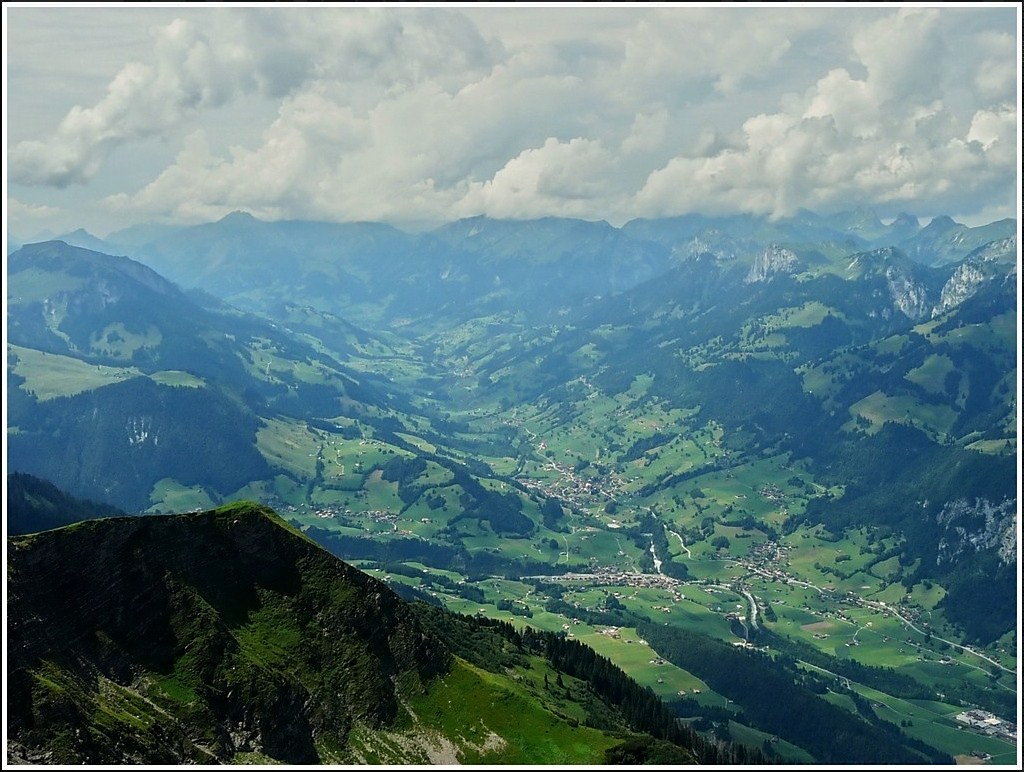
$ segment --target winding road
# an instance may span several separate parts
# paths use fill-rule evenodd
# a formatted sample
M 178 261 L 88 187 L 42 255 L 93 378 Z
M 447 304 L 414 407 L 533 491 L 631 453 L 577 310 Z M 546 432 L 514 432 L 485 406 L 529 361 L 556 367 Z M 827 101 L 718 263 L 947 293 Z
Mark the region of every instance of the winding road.
M 666 525 L 663 524 L 666 532 L 674 536 L 678 539 L 680 546 L 686 553 L 688 559 L 693 559 L 690 549 L 686 546 L 682 537 L 679 533 L 669 530 Z

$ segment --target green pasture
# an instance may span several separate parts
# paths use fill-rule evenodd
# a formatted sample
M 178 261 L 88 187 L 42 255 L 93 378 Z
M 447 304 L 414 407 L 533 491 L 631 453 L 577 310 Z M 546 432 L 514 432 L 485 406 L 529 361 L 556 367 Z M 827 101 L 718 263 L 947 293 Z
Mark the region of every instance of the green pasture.
M 682 596 L 688 601 L 699 606 L 705 607 L 715 604 L 719 602 L 717 594 L 695 582 L 690 582 L 682 585 L 678 588 Z
M 163 478 L 155 484 L 150 495 L 151 506 L 146 512 L 153 513 L 178 513 L 213 509 L 218 505 L 201 486 L 185 486 L 171 478 Z
M 494 473 L 499 476 L 511 476 L 517 471 L 519 460 L 511 457 L 501 457 L 499 458 L 491 456 L 486 460 Z
M 575 727 L 543 710 L 527 687 L 508 678 L 489 673 L 459 660 L 450 673 L 432 682 L 425 694 L 412 697 L 410 706 L 421 722 L 438 730 L 446 737 L 455 738 L 463 750 L 459 761 L 470 764 L 485 763 L 517 764 L 530 763 L 555 764 L 593 764 L 602 762 L 604 751 L 621 741 L 601 732 L 581 726 Z M 493 730 L 506 741 L 492 751 L 483 750 L 484 741 Z
M 842 641 L 844 630 L 835 620 L 813 611 L 786 605 L 772 604 L 778 619 L 769 625 L 772 631 L 783 637 L 801 640 L 829 653 L 835 653 L 837 640 Z M 815 633 L 822 638 L 814 638 Z
M 879 591 L 871 594 L 866 594 L 865 597 L 871 600 L 880 601 L 889 604 L 894 604 L 901 603 L 907 594 L 903 585 L 897 582 L 888 585 Z
M 212 509 L 218 506 L 219 502 L 215 502 L 201 485 L 184 485 L 170 477 L 165 477 L 154 485 L 149 499 L 153 504 L 146 512 L 156 513 L 173 514 L 181 512 L 193 512 Z
M 625 563 L 634 564 L 639 559 L 641 552 L 632 541 L 616 532 L 617 529 L 607 530 L 602 530 L 590 527 L 583 529 L 577 529 L 571 535 L 555 534 L 553 537 L 561 541 L 563 535 L 570 546 L 570 551 L 577 547 L 579 552 L 573 552 L 584 558 L 595 557 L 600 565 L 621 565 Z
M 669 605 L 671 611 L 665 616 L 667 620 L 670 615 L 673 625 L 697 632 L 703 633 L 720 640 L 732 641 L 737 638 L 731 630 L 730 624 L 723 614 L 713 612 L 702 604 L 687 598 Z M 654 612 L 648 612 L 652 619 L 658 618 Z
M 881 579 L 889 581 L 900 571 L 899 556 L 894 556 L 885 560 L 875 563 L 870 569 L 873 574 Z M 889 588 L 888 584 L 884 587 Z
M 329 488 L 315 487 L 308 499 L 311 506 L 315 508 L 328 507 L 337 507 L 341 506 L 348 507 L 352 501 L 353 491 L 349 490 L 340 490 Z
M 815 367 L 804 367 L 801 370 L 803 390 L 808 393 L 814 395 L 821 399 L 832 396 L 838 390 L 836 379 L 821 366 Z
M 496 540 L 495 548 L 499 549 L 502 554 L 510 558 L 524 558 L 530 560 L 541 560 L 546 557 L 554 555 L 554 551 L 549 550 L 546 546 L 539 549 L 537 545 L 538 538 L 514 538 L 506 536 Z M 549 537 L 546 532 L 544 538 Z
M 870 700 L 875 713 L 878 717 L 900 726 L 902 722 L 910 722 L 900 728 L 910 736 L 914 737 L 950 755 L 960 755 L 978 751 L 991 754 L 993 763 L 1006 763 L 1010 761 L 1008 754 L 1015 754 L 1014 746 L 1006 742 L 974 732 L 960 724 L 952 717 L 963 709 L 946 704 L 903 700 L 854 682 L 852 686 L 856 691 Z M 931 706 L 941 705 L 937 710 Z
M 365 474 L 375 467 L 381 465 L 396 455 L 406 455 L 381 441 L 364 439 L 345 441 L 337 446 L 345 453 L 346 460 L 351 466 L 346 471 L 351 474 Z M 343 442 L 337 439 L 338 444 Z
M 799 747 L 772 735 L 730 720 L 729 725 L 729 733 L 732 740 L 745 746 L 762 749 L 767 741 L 772 752 L 778 755 L 784 762 L 792 764 L 813 764 L 815 760 L 811 755 Z
M 573 366 L 580 369 L 584 368 L 591 369 L 595 368 L 603 358 L 601 354 L 594 343 L 587 343 L 571 354 L 569 358 Z
M 805 328 L 819 325 L 829 314 L 834 314 L 840 318 L 845 318 L 841 313 L 817 301 L 810 301 L 801 305 L 781 308 L 774 313 L 760 317 L 758 321 L 764 330 L 774 330 L 790 328 Z
M 885 582 L 872 574 L 860 571 L 850 574 L 847 567 L 852 561 L 836 564 L 836 569 L 843 571 L 844 576 L 833 575 L 833 582 L 838 592 L 851 592 L 858 595 L 863 595 L 877 591 L 886 586 Z
M 465 579 L 462 575 L 454 571 L 431 567 L 416 561 L 405 561 L 404 565 L 411 568 L 418 569 L 423 575 L 426 580 L 433 576 L 444 577 L 456 582 Z
M 524 620 L 520 617 L 516 617 L 508 612 L 497 609 L 494 601 L 487 601 L 481 602 L 457 596 L 446 590 L 437 589 L 438 596 L 443 598 L 446 608 L 456 613 L 473 616 L 478 614 L 488 618 L 520 623 L 527 622 L 533 623 L 533 620 Z
M 978 660 L 969 654 L 952 648 L 940 651 L 935 650 L 934 642 L 927 646 L 921 636 L 906 636 L 914 643 L 904 643 L 903 650 L 914 654 L 914 660 L 898 667 L 900 671 L 941 692 L 945 684 L 954 683 L 969 683 L 979 688 L 995 687 L 990 677 L 988 663 Z M 1002 673 L 1000 681 L 1001 687 L 1012 690 L 1016 685 L 1013 675 Z
M 257 431 L 256 447 L 269 463 L 280 467 L 304 478 L 313 478 L 316 473 L 316 456 L 322 441 L 318 437 L 310 433 L 305 423 L 295 420 L 270 418 L 265 420 L 265 425 Z
M 880 391 L 876 391 L 850 406 L 849 411 L 852 416 L 867 419 L 871 425 L 867 432 L 872 434 L 880 430 L 886 422 L 900 423 L 920 428 L 934 435 L 944 436 L 949 433 L 957 419 L 957 413 L 946 404 L 928 404 L 908 395 L 887 395 Z M 843 428 L 851 429 L 855 426 L 851 420 Z
M 834 356 L 825 362 L 812 366 L 802 366 L 798 371 L 802 374 L 803 387 L 805 391 L 824 401 L 828 405 L 843 383 L 847 381 L 860 366 L 860 360 L 857 354 L 845 352 Z
M 475 586 L 484 591 L 488 597 L 513 601 L 520 601 L 533 591 L 532 586 L 516 580 L 493 577 L 476 582 Z
M 1017 340 L 1017 316 L 1013 310 L 994 317 L 987 323 L 966 325 L 947 331 L 941 335 L 936 335 L 932 327 L 925 336 L 934 342 L 943 341 L 953 346 L 970 345 L 986 351 L 1000 352 L 1013 349 Z
M 587 633 L 577 633 L 576 638 L 610 660 L 640 684 L 650 688 L 662 699 L 677 697 L 680 691 L 707 704 L 725 704 L 725 700 L 709 689 L 706 683 L 690 673 L 664 660 L 638 636 L 634 628 L 603 628 Z M 614 633 L 601 632 L 613 629 Z M 699 694 L 694 694 L 695 689 L 700 690 Z
M 1009 343 L 1012 349 L 1012 344 L 1018 341 L 1018 321 L 1016 311 L 1008 311 L 993 318 L 987 325 L 995 335 L 999 337 L 1002 343 Z
M 898 356 L 909 343 L 910 339 L 908 335 L 900 334 L 896 334 L 880 340 L 875 343 L 873 347 L 878 356 Z
M 910 593 L 910 602 L 913 604 L 925 609 L 934 609 L 945 595 L 945 590 L 940 585 L 932 583 L 929 587 L 923 583 L 917 583 L 913 587 Z
M 428 517 L 442 527 L 452 518 L 462 513 L 459 498 L 463 491 L 462 487 L 457 485 L 443 485 L 445 486 L 432 488 L 429 492 L 432 497 L 443 499 L 443 504 L 435 510 L 428 507 L 417 512 L 416 517 Z
M 343 519 L 321 516 L 325 513 L 318 514 L 307 507 L 302 507 L 288 513 L 288 519 L 297 521 L 303 528 L 313 527 L 348 536 L 365 536 L 368 531 L 374 531 L 376 526 L 381 532 L 388 533 L 392 530 L 390 525 L 380 524 L 365 518 L 359 518 L 356 514 L 344 515 Z
M 989 440 L 980 440 L 970 443 L 967 447 L 978 452 L 994 454 L 1012 453 L 1016 453 L 1016 442 L 1015 438 L 1005 438 L 1007 439 Z
M 905 379 L 920 386 L 931 394 L 946 394 L 945 380 L 949 374 L 956 371 L 956 367 L 950 358 L 944 354 L 930 354 L 920 366 L 910 371 L 905 375 Z
M 931 340 L 934 335 L 935 335 L 934 330 L 942 323 L 942 319 L 932 318 L 913 327 L 913 332 L 923 336 Z
M 306 486 L 283 474 L 277 475 L 273 478 L 273 494 L 282 500 L 291 504 L 296 505 L 303 504 L 305 501 Z
M 719 582 L 728 582 L 737 578 L 744 571 L 735 560 L 725 559 L 720 560 L 708 558 L 709 555 L 714 555 L 715 551 L 708 546 L 709 542 L 704 540 L 690 547 L 695 559 L 686 561 L 690 576 L 695 580 L 702 580 L 713 584 Z
M 423 452 L 433 454 L 437 452 L 437 447 L 431 443 L 417 436 L 405 433 L 397 432 L 395 435 L 405 440 Z
M 9 351 L 18 357 L 12 368 L 13 372 L 26 379 L 20 388 L 40 401 L 46 401 L 60 397 L 71 396 L 134 378 L 143 377 L 143 373 L 135 367 L 116 367 L 90 364 L 71 357 L 43 352 L 9 344 Z
M 400 511 L 404 505 L 398 494 L 398 483 L 386 481 L 382 477 L 382 472 L 378 469 L 369 474 L 365 479 L 360 503 L 357 508 L 364 510 L 382 510 L 396 513 Z
M 159 384 L 172 387 L 195 388 L 200 388 L 206 385 L 205 381 L 201 378 L 185 371 L 175 370 L 168 370 L 154 372 L 149 375 L 150 379 Z
M 228 497 L 231 500 L 247 500 L 268 503 L 273 500 L 282 500 L 277 495 L 275 489 L 275 484 L 273 480 L 252 481 Z M 285 512 L 279 512 L 283 517 Z
M 328 384 L 336 379 L 335 371 L 318 360 L 306 361 L 296 361 L 285 357 L 270 340 L 263 338 L 254 338 L 249 341 L 247 367 L 251 375 L 269 382 L 279 382 L 292 379 L 311 384 Z
M 787 570 L 792 576 L 822 588 L 835 585 L 839 580 L 835 575 L 823 572 L 816 564 L 828 569 L 836 566 L 835 559 L 838 554 L 853 555 L 859 550 L 847 537 L 835 542 L 824 541 L 805 529 L 800 529 L 786 537 L 785 542 L 790 548 L 787 558 Z M 846 564 L 840 563 L 839 568 Z
M 652 609 L 672 605 L 675 601 L 675 594 L 669 590 L 653 587 L 634 587 L 625 585 L 604 588 L 627 607 L 633 610 L 642 610 L 646 613 Z
M 603 586 L 589 586 L 582 584 L 572 584 L 570 591 L 563 593 L 562 600 L 583 610 L 593 610 L 603 606 L 605 600 L 610 593 L 617 590 L 621 591 L 622 588 Z

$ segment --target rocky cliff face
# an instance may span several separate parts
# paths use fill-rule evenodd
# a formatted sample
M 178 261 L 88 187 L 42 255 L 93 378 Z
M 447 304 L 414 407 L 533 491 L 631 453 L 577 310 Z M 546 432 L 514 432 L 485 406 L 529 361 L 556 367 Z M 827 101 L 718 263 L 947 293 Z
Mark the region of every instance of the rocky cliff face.
M 926 287 L 915 279 L 910 273 L 897 266 L 891 266 L 886 269 L 885 275 L 890 296 L 894 305 L 902 314 L 915 321 L 926 317 L 930 308 L 930 304 Z
M 937 561 L 939 565 L 957 562 L 965 556 L 985 550 L 995 550 L 1002 565 L 1010 565 L 1016 562 L 1017 556 L 1016 531 L 1016 500 L 1007 499 L 997 504 L 986 499 L 976 499 L 973 503 L 961 498 L 946 504 L 937 516 L 938 523 L 945 530 L 939 544 Z
M 745 251 L 744 246 L 728 235 L 715 228 L 708 228 L 695 235 L 688 242 L 677 244 L 673 251 L 673 257 L 684 260 L 692 260 L 710 257 L 714 262 L 726 263 L 734 260 Z
M 793 252 L 777 245 L 771 245 L 758 253 L 745 280 L 747 284 L 765 281 L 775 274 L 792 272 L 797 267 L 799 260 Z
M 932 310 L 931 315 L 936 316 L 958 306 L 971 297 L 988 281 L 1003 279 L 1015 273 L 1016 237 L 1011 237 L 992 242 L 981 247 L 966 258 L 956 269 L 942 289 L 939 301 Z
M 922 267 L 915 264 L 901 251 L 890 246 L 852 255 L 846 270 L 848 278 L 877 282 L 879 296 L 887 295 L 890 307 L 882 310 L 884 315 L 896 310 L 914 322 L 927 316 L 933 304 L 927 278 Z

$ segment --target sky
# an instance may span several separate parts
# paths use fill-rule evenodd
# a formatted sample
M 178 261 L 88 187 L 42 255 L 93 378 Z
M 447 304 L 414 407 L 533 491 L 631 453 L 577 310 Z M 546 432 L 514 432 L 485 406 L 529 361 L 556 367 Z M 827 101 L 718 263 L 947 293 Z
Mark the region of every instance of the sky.
M 973 5 L 703 6 L 690 4 L 522 6 L 440 4 L 408 6 L 59 6 L 5 3 L 5 189 L 10 237 L 24 239 L 85 228 L 99 237 L 140 222 L 197 224 L 243 209 L 263 219 L 373 220 L 415 229 L 480 214 L 498 218 L 576 217 L 613 223 L 690 213 L 788 216 L 804 208 L 825 214 L 867 206 L 886 219 L 905 211 L 925 219 L 944 213 L 971 225 L 1019 215 L 1020 4 Z

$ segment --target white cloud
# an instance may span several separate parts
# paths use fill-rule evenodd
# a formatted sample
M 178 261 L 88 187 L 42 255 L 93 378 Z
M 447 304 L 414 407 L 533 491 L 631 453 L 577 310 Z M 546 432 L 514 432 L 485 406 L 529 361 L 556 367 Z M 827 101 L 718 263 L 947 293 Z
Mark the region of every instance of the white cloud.
M 967 141 L 980 143 L 985 151 L 992 149 L 997 143 L 1001 143 L 1004 151 L 1012 149 L 1017 119 L 1016 110 L 1008 104 L 994 110 L 980 110 L 974 115 L 967 137 Z M 1007 163 L 1011 160 L 1009 156 L 1004 154 L 1003 158 Z
M 66 186 L 106 175 L 103 197 L 110 215 L 200 221 L 240 208 L 265 216 L 333 219 L 443 220 L 482 213 L 498 217 L 573 216 L 614 220 L 697 211 L 785 214 L 798 209 L 905 203 L 912 209 L 963 214 L 1012 196 L 1016 159 L 1016 55 L 1004 23 L 1014 15 L 989 16 L 969 10 L 852 8 L 833 9 L 742 8 L 504 9 L 499 13 L 437 9 L 224 9 L 154 28 L 151 58 L 123 66 L 98 102 L 69 110 L 54 135 L 13 145 L 10 155 L 12 179 L 21 184 Z M 178 154 L 158 172 L 133 184 L 111 180 L 114 154 L 147 137 L 160 138 Z M 254 97 L 276 107 L 271 117 L 233 138 L 217 121 Z
M 853 48 L 867 71 L 867 82 L 879 104 L 909 98 L 916 100 L 930 100 L 940 97 L 943 81 L 942 72 L 950 58 L 939 32 L 939 9 L 910 8 L 900 10 L 868 25 L 853 36 Z
M 201 110 L 221 106 L 252 90 L 279 99 L 320 80 L 347 86 L 346 98 L 355 105 L 372 106 L 387 92 L 395 93 L 428 79 L 449 88 L 462 87 L 464 79 L 490 67 L 492 50 L 462 17 L 430 11 L 413 11 L 400 15 L 386 10 L 372 11 L 310 9 L 305 13 L 284 13 L 262 10 L 211 13 L 208 25 L 180 19 L 153 29 L 153 62 L 129 62 L 114 77 L 104 98 L 92 107 L 74 106 L 67 114 L 51 138 L 21 142 L 10 151 L 11 177 L 18 183 L 61 187 L 90 180 L 113 148 L 125 142 L 165 134 Z
M 51 237 L 54 231 L 53 224 L 60 219 L 62 213 L 60 208 L 48 205 L 24 202 L 9 195 L 6 200 L 6 211 L 4 221 L 4 230 L 8 244 L 44 240 Z
M 46 205 L 33 204 L 22 202 L 17 199 L 9 196 L 6 201 L 7 205 L 6 210 L 6 215 L 9 222 L 17 222 L 27 220 L 42 220 L 50 218 L 59 213 L 59 208 Z
M 802 96 L 781 100 L 779 112 L 754 116 L 743 123 L 741 144 L 710 155 L 678 156 L 652 173 L 637 198 L 642 211 L 653 216 L 685 211 L 749 211 L 776 216 L 790 215 L 802 207 L 829 209 L 863 204 L 910 204 L 927 199 L 929 207 L 947 206 L 970 210 L 972 197 L 982 200 L 999 192 L 1009 197 L 1017 164 L 1014 153 L 1016 110 L 1008 105 L 996 105 L 963 116 L 944 102 L 943 68 L 936 62 L 950 58 L 940 36 L 938 11 L 901 12 L 866 26 L 852 37 L 858 59 L 851 64 L 867 73 L 859 79 L 844 68 L 832 69 Z M 1012 62 L 1002 61 L 1001 70 L 1012 69 Z
M 525 150 L 512 159 L 489 180 L 472 184 L 468 193 L 456 206 L 456 211 L 464 217 L 482 212 L 498 218 L 539 217 L 547 215 L 578 216 L 592 214 L 594 199 L 605 200 L 615 193 L 614 172 L 616 162 L 612 154 L 598 142 L 582 138 L 574 138 L 565 143 L 549 137 L 542 146 Z

